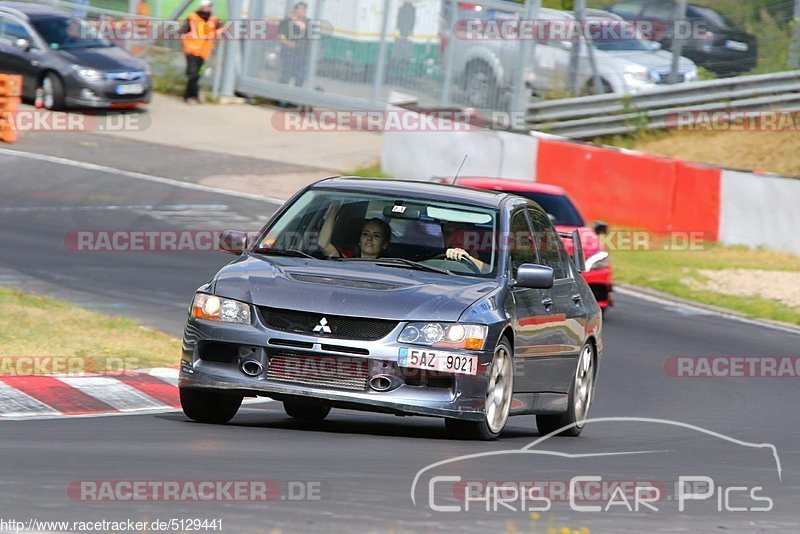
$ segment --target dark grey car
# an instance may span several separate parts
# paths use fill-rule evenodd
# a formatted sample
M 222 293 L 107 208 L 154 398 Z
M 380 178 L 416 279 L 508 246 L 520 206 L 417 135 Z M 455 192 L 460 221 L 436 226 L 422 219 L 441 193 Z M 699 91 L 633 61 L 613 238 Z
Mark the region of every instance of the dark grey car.
M 23 98 L 31 100 L 35 98 L 37 89 L 41 87 L 44 107 L 51 109 L 70 107 L 104 108 L 131 107 L 150 102 L 152 83 L 149 64 L 105 39 L 85 38 L 81 31 L 82 22 L 57 9 L 45 5 L 15 2 L 0 2 L 0 72 L 23 75 Z
M 287 201 L 243 253 L 244 233 L 229 232 L 221 248 L 242 254 L 196 291 L 185 330 L 179 383 L 183 410 L 193 420 L 223 424 L 235 415 L 244 396 L 266 396 L 283 402 L 289 416 L 322 420 L 332 407 L 446 418 L 448 431 L 457 436 L 491 439 L 499 435 L 511 414 L 536 414 L 539 431 L 579 435 L 587 415 L 602 345 L 600 309 L 578 270 L 583 257 L 578 241 L 578 267 L 567 254 L 547 215 L 537 204 L 516 195 L 437 184 L 335 177 L 313 184 Z M 388 222 L 391 232 L 388 245 L 378 258 L 363 257 L 358 244 L 369 238 L 364 221 Z M 330 241 L 341 254 L 334 258 L 322 253 L 325 229 L 333 227 Z M 449 259 L 451 250 L 470 251 L 458 261 Z

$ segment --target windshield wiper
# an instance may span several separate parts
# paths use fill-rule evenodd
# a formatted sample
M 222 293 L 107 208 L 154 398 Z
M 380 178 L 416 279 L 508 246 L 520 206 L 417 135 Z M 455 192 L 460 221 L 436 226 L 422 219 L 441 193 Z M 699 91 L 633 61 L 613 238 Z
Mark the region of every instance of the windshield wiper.
M 417 270 L 439 273 L 440 274 L 452 275 L 453 273 L 447 270 L 441 269 L 423 264 L 418 262 L 402 258 L 332 258 L 333 260 L 342 261 L 369 261 L 377 263 L 382 263 L 394 266 L 411 268 Z
M 258 248 L 253 250 L 253 252 L 266 255 L 277 255 L 293 257 L 300 257 L 312 259 L 318 259 L 313 256 L 309 254 L 299 250 L 295 249 L 286 249 L 264 248 Z

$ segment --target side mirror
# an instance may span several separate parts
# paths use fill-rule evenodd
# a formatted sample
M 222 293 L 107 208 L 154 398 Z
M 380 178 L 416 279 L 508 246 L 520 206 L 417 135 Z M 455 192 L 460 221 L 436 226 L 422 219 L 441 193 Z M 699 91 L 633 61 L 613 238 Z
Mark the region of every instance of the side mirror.
M 573 260 L 576 268 L 579 273 L 585 272 L 586 268 L 585 257 L 582 245 L 580 234 L 578 230 L 574 230 L 572 233 L 573 251 Z
M 21 50 L 25 52 L 29 51 L 31 49 L 31 45 L 29 41 L 23 38 L 19 38 L 14 41 L 14 47 Z
M 652 41 L 650 44 L 651 48 L 654 52 L 662 49 L 662 46 L 660 42 Z
M 220 237 L 219 246 L 220 251 L 236 255 L 240 255 L 247 249 L 248 239 L 248 233 L 246 232 L 229 230 L 222 232 Z
M 521 287 L 535 289 L 548 289 L 553 287 L 554 283 L 554 273 L 553 268 L 534 264 L 523 264 L 519 266 L 516 275 L 516 286 Z
M 609 230 L 608 226 L 605 222 L 599 221 L 595 221 L 593 225 L 594 232 L 599 235 L 606 234 L 607 234 Z

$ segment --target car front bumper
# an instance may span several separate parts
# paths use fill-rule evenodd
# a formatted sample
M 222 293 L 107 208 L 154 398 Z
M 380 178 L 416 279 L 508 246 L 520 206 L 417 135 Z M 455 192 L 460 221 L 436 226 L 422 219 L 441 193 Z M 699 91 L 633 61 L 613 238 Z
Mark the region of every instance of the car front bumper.
M 434 374 L 440 379 L 435 388 L 425 384 L 427 377 L 419 384 L 421 372 L 415 369 L 400 368 L 397 364 L 400 348 L 409 346 L 394 342 L 406 323 L 402 322 L 386 337 L 377 341 L 358 341 L 303 335 L 271 330 L 257 320 L 251 325 L 241 325 L 189 318 L 184 334 L 182 357 L 178 387 L 233 392 L 247 396 L 265 396 L 280 400 L 290 400 L 321 403 L 336 407 L 408 415 L 422 415 L 480 421 L 484 416 L 485 399 L 488 383 L 488 371 L 494 351 L 463 351 L 463 354 L 478 355 L 478 375 Z M 337 385 L 311 384 L 307 377 L 318 371 L 319 362 L 324 362 L 328 371 L 333 370 L 334 381 L 346 382 L 353 368 L 346 366 L 355 361 L 359 369 L 366 369 L 363 389 L 345 389 Z M 317 363 L 296 370 L 297 381 L 283 374 L 278 380 L 269 366 L 278 367 L 278 358 L 287 356 Z M 247 376 L 240 367 L 245 360 L 257 360 L 262 366 L 264 371 L 257 376 Z M 368 384 L 376 376 L 389 377 L 393 387 L 386 391 L 377 391 Z M 230 349 L 229 357 L 217 357 L 209 347 L 220 347 L 224 345 Z M 369 352 L 356 355 L 352 351 Z
M 68 107 L 104 109 L 121 108 L 126 108 L 149 103 L 151 99 L 152 87 L 152 79 L 148 76 L 128 82 L 109 80 L 94 82 L 87 81 L 77 76 L 73 76 L 67 83 L 65 101 Z M 117 94 L 117 87 L 135 85 L 142 86 L 142 91 L 131 94 Z
M 613 305 L 612 292 L 613 288 L 612 277 L 612 272 L 610 267 L 593 270 L 582 273 L 585 280 L 590 287 L 600 307 L 604 309 Z

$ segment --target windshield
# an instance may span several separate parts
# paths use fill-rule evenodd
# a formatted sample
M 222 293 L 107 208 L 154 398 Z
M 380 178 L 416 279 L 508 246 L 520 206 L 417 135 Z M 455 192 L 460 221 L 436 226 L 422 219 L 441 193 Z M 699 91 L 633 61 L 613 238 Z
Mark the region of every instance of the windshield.
M 84 24 L 82 20 L 76 18 L 60 17 L 52 17 L 54 18 L 39 19 L 33 20 L 31 23 L 39 34 L 48 44 L 53 49 L 103 48 L 114 46 L 111 42 L 104 39 L 91 38 L 84 29 Z
M 314 189 L 302 194 L 259 238 L 252 252 L 268 255 L 311 257 L 325 261 L 371 261 L 384 266 L 419 269 L 450 275 L 493 277 L 497 266 L 496 242 L 497 210 L 452 202 L 433 201 L 399 195 L 383 195 L 321 189 Z
M 651 45 L 637 33 L 634 26 L 630 24 L 617 21 L 608 21 L 605 20 L 589 23 L 589 29 L 593 44 L 598 50 L 607 51 L 641 51 L 643 52 L 652 51 Z
M 531 192 L 514 192 L 514 194 L 527 198 L 539 204 L 551 218 L 555 225 L 582 227 L 586 225 L 577 210 L 568 197 L 559 195 Z
M 712 25 L 722 29 L 729 29 L 733 28 L 733 24 L 726 18 L 722 15 L 710 9 L 698 6 L 691 6 L 688 15 L 693 18 L 698 18 L 706 21 Z

